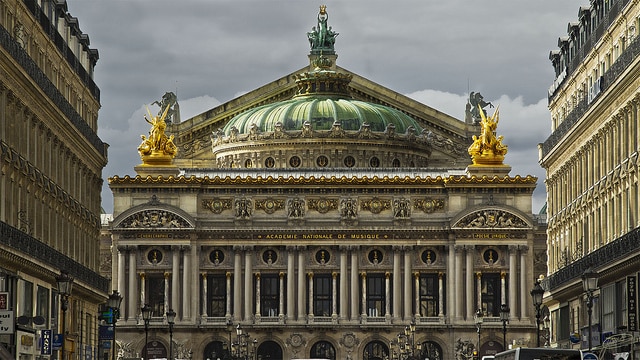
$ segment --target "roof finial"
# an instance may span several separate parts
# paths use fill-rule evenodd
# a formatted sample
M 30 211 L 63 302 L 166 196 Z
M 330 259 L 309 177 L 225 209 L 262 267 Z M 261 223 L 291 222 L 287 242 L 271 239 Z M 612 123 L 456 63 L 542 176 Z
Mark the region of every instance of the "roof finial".
M 328 26 L 328 14 L 326 10 L 326 5 L 321 5 L 317 18 L 317 27 L 312 27 L 312 31 L 307 33 L 310 44 L 312 54 L 317 54 L 323 51 L 328 54 L 334 54 L 335 37 L 339 34 L 332 30 L 331 26 Z

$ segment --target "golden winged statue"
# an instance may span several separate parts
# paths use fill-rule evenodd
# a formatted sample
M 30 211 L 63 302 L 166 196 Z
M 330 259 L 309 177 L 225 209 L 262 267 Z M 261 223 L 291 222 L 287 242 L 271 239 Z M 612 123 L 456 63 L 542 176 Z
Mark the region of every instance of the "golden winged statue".
M 503 136 L 496 137 L 496 131 L 499 120 L 499 111 L 498 107 L 492 116 L 486 116 L 480 107 L 481 123 L 481 132 L 480 136 L 473 136 L 473 142 L 468 149 L 468 153 L 470 154 L 474 165 L 502 165 L 505 156 L 507 152 L 507 146 L 502 144 Z
M 141 135 L 142 142 L 137 149 L 145 165 L 161 165 L 171 163 L 177 152 L 177 147 L 174 143 L 174 134 L 168 137 L 165 132 L 166 128 L 166 123 L 165 119 L 168 113 L 170 106 L 167 107 L 161 116 L 153 116 L 147 107 L 149 118 L 145 115 L 143 119 L 151 125 L 149 136 Z

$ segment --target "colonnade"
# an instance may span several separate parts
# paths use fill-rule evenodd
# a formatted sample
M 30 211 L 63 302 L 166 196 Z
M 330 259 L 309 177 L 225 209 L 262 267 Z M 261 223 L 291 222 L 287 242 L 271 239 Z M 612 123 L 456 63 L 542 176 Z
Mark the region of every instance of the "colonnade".
M 437 277 L 438 312 L 436 317 L 443 323 L 447 317 L 449 321 L 464 322 L 472 319 L 477 309 L 482 307 L 482 282 L 483 270 L 493 274 L 500 273 L 501 303 L 508 302 L 512 319 L 527 318 L 530 298 L 529 293 L 533 279 L 529 279 L 531 263 L 528 245 L 509 245 L 506 263 L 495 267 L 478 266 L 479 245 L 449 245 L 447 258 L 432 267 L 420 265 L 415 259 L 415 248 L 411 246 L 391 246 L 392 255 L 387 262 L 373 265 L 361 261 L 363 253 L 360 246 L 339 246 L 338 261 L 320 269 L 307 263 L 308 251 L 306 246 L 286 246 L 286 269 L 281 265 L 269 267 L 254 263 L 258 257 L 253 246 L 233 246 L 232 269 L 214 269 L 202 266 L 197 259 L 196 247 L 173 245 L 170 262 L 164 260 L 155 266 L 164 270 L 164 307 L 176 311 L 178 320 L 185 321 L 207 318 L 207 299 L 207 273 L 224 271 L 226 282 L 226 318 L 234 322 L 249 321 L 276 321 L 282 323 L 303 323 L 313 318 L 314 300 L 313 280 L 317 274 L 330 274 L 332 283 L 331 318 L 333 322 L 358 322 L 373 318 L 383 318 L 387 321 L 419 319 L 425 315 L 420 314 L 420 275 L 427 273 Z M 132 320 L 140 316 L 140 304 L 147 303 L 145 266 L 139 266 L 138 259 L 143 259 L 145 255 L 139 253 L 137 246 L 118 246 L 116 273 L 114 277 L 124 298 L 120 309 L 126 309 L 125 319 Z M 269 313 L 266 320 L 261 314 L 261 279 L 263 274 L 274 275 L 274 270 L 278 277 L 279 290 L 277 312 Z M 371 312 L 367 307 L 367 278 L 368 274 L 384 275 L 384 308 Z

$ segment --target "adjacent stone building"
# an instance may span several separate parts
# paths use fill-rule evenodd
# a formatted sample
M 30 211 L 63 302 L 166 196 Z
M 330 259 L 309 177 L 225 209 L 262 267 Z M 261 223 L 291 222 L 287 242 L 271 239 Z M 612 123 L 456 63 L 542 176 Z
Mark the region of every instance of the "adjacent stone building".
M 558 39 L 558 49 L 550 52 L 550 59 L 555 70 L 556 79 L 549 90 L 549 104 L 553 132 L 540 147 L 540 163 L 546 170 L 548 229 L 549 276 L 543 283 L 546 293 L 544 302 L 550 313 L 550 345 L 562 347 L 595 348 L 603 358 L 612 358 L 614 353 L 627 355 L 637 343 L 636 283 L 640 272 L 640 241 L 638 237 L 638 206 L 640 195 L 638 188 L 638 155 L 640 132 L 638 124 L 640 89 L 640 43 L 638 35 L 640 24 L 640 6 L 636 1 L 622 0 L 608 1 L 594 0 L 577 9 L 577 20 L 567 25 L 567 34 Z M 593 293 L 591 325 L 589 330 L 589 297 L 583 288 L 581 277 L 589 269 L 596 271 L 599 279 L 598 289 Z
M 3 326 L 11 325 L 11 329 L 0 329 L 0 358 L 33 359 L 42 353 L 40 342 L 41 330 L 52 330 L 53 335 L 65 329 L 65 349 L 67 357 L 76 359 L 97 356 L 98 349 L 97 322 L 98 305 L 106 300 L 109 283 L 107 278 L 99 275 L 99 248 L 102 172 L 107 160 L 107 146 L 97 135 L 100 92 L 93 80 L 93 70 L 98 58 L 98 51 L 90 48 L 89 37 L 80 31 L 78 19 L 69 14 L 66 1 L 7 0 L 0 3 L 0 298 Z M 63 270 L 75 279 L 64 320 L 57 290 L 56 278 Z
M 142 160 L 135 177 L 113 176 L 108 180 L 114 196 L 114 216 L 109 226 L 112 239 L 112 285 L 124 296 L 117 328 L 119 348 L 125 356 L 166 357 L 171 348 L 176 358 L 210 359 L 240 357 L 263 359 L 320 358 L 343 359 L 384 359 L 398 356 L 401 346 L 419 358 L 448 359 L 470 356 L 479 345 L 481 356 L 504 349 L 501 304 L 509 305 L 508 343 L 530 344 L 535 334 L 535 320 L 529 291 L 540 273 L 545 273 L 544 224 L 539 224 L 532 214 L 532 195 L 537 178 L 510 174 L 511 168 L 503 162 L 507 149 L 496 127 L 499 113 L 488 114 L 480 108 L 474 121 L 461 121 L 406 97 L 336 65 L 335 34 L 327 24 L 326 7 L 321 7 L 317 25 L 307 34 L 311 45 L 310 65 L 197 116 L 180 122 L 168 120 L 171 104 L 146 119 L 152 127 L 138 148 Z M 140 310 L 145 303 L 154 310 L 147 335 Z M 169 333 L 167 314 L 171 310 L 177 315 Z M 478 309 L 483 319 L 479 332 L 474 317 Z

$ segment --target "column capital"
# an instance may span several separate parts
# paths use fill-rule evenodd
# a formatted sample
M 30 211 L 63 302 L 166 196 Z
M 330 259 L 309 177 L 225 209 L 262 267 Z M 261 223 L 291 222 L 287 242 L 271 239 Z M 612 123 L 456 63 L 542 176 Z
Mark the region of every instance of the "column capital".
M 164 272 L 164 275 L 163 273 L 165 280 L 169 278 L 171 274 L 170 272 Z

